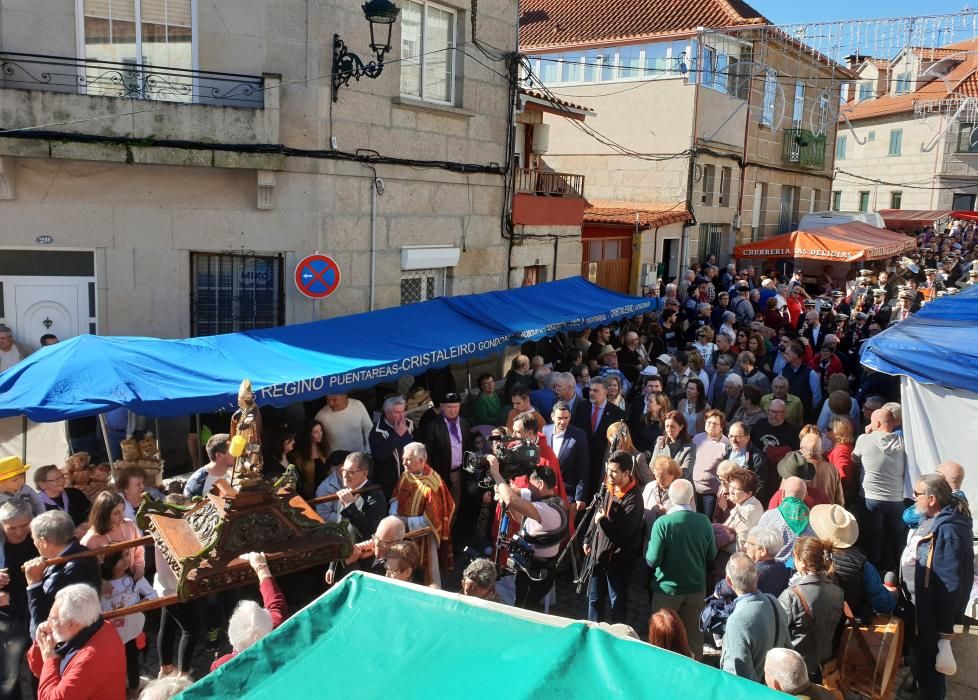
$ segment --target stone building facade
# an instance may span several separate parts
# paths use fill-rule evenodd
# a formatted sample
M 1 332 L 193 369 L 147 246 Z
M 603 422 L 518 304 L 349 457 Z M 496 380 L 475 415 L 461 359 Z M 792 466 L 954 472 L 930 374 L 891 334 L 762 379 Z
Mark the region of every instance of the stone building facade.
M 504 289 L 515 276 L 502 226 L 506 207 L 507 134 L 512 117 L 512 91 L 503 54 L 516 50 L 516 0 L 484 0 L 476 6 L 461 0 L 402 0 L 382 73 L 333 88 L 334 34 L 366 62 L 374 58 L 368 22 L 358 4 L 337 0 L 184 0 L 109 2 L 101 0 L 0 0 L 0 128 L 7 130 L 0 139 L 0 278 L 4 301 L 0 318 L 32 347 L 46 330 L 65 338 L 83 332 L 181 337 L 303 322 L 454 294 Z M 315 251 L 333 257 L 340 270 L 340 284 L 332 295 L 317 301 L 300 294 L 293 279 L 298 261 Z

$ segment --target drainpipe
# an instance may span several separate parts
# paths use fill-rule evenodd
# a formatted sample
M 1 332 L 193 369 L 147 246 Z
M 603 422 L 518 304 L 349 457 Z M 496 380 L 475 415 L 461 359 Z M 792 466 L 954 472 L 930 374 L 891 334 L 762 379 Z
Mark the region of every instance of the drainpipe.
M 698 79 L 698 73 L 692 76 L 694 93 L 694 107 L 690 142 L 691 146 L 687 179 L 687 209 L 693 217 L 692 221 L 684 222 L 680 250 L 680 269 L 687 270 L 689 263 L 689 230 L 690 226 L 696 225 L 696 218 L 693 209 L 693 196 L 694 174 L 697 150 L 698 106 L 700 85 Z M 691 41 L 691 53 L 698 53 L 700 49 L 702 30 L 698 29 L 696 35 Z M 700 65 L 699 59 L 695 65 Z M 690 56 L 690 63 L 694 62 Z
M 370 256 L 370 277 L 369 300 L 369 311 L 375 310 L 376 289 L 376 257 L 377 253 L 376 236 L 377 212 L 377 196 L 384 194 L 384 182 L 374 172 L 374 176 L 371 181 L 371 218 L 370 229 L 371 233 Z

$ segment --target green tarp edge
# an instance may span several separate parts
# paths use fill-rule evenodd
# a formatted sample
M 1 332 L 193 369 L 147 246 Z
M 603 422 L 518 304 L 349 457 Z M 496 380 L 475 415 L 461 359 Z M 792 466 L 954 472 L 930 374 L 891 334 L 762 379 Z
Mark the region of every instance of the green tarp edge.
M 488 698 L 574 698 L 601 697 L 754 700 L 784 698 L 784 694 L 641 642 L 620 638 L 596 626 L 559 617 L 526 615 L 513 609 L 357 572 L 352 574 L 256 644 L 178 696 L 183 699 L 212 698 L 258 699 L 311 698 Z

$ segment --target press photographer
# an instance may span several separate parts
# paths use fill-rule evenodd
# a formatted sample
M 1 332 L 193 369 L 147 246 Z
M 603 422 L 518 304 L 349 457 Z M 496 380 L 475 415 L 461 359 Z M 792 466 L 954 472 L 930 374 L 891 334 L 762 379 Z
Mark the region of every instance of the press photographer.
M 555 494 L 557 479 L 555 471 L 549 467 L 537 466 L 530 475 L 527 489 L 515 489 L 502 476 L 498 460 L 490 454 L 487 459 L 491 476 L 496 485 L 497 498 L 520 528 L 510 543 L 510 560 L 516 571 L 516 607 L 543 611 L 543 601 L 553 585 L 556 561 L 561 543 L 568 533 L 568 519 L 564 501 Z

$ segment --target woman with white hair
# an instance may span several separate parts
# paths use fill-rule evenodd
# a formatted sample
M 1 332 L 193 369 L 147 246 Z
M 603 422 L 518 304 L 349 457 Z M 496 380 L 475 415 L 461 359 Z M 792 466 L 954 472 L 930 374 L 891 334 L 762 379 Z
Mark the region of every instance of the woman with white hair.
M 244 600 L 238 603 L 229 621 L 227 634 L 233 651 L 215 660 L 209 669 L 213 671 L 258 641 L 280 625 L 285 619 L 288 613 L 285 598 L 272 576 L 264 553 L 253 552 L 241 556 L 251 565 L 258 578 L 263 607 L 251 600 Z

